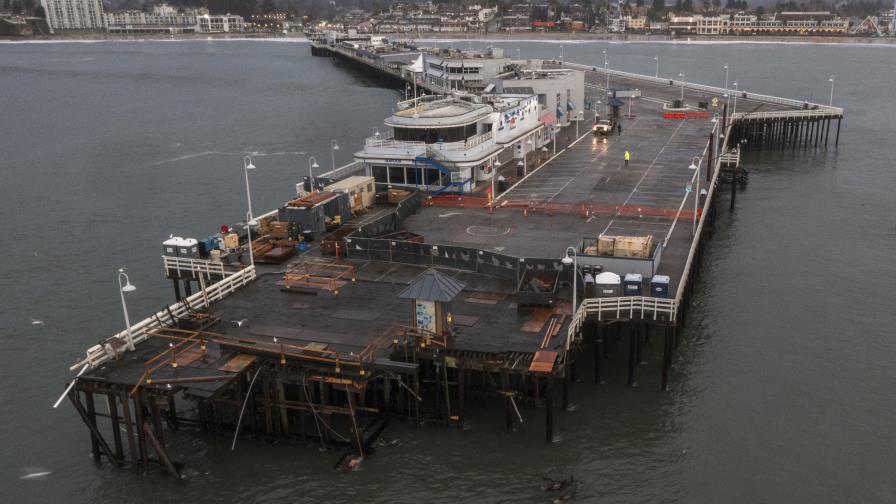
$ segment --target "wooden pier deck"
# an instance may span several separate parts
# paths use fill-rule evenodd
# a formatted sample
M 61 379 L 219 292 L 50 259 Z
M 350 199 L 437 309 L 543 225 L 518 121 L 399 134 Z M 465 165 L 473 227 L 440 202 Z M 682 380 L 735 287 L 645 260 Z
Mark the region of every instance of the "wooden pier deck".
M 117 466 L 157 462 L 178 477 L 180 466 L 167 455 L 165 431 L 187 428 L 261 436 L 309 439 L 362 456 L 391 416 L 463 427 L 465 402 L 472 396 L 501 401 L 505 426 L 512 428 L 518 406 L 544 407 L 546 439 L 553 440 L 555 397 L 564 411 L 569 403 L 569 385 L 584 348 L 593 348 L 595 380 L 599 381 L 613 340 L 627 348 L 628 382 L 634 385 L 642 351 L 654 333 L 663 342 L 660 388 L 668 387 L 670 364 L 716 207 L 728 145 L 788 145 L 810 147 L 826 144 L 831 121 L 842 118 L 843 110 L 747 93 L 738 104 L 738 114 L 729 114 L 717 88 L 686 84 L 685 103 L 718 101 L 708 114 L 686 119 L 664 118 L 669 103 L 681 96 L 681 86 L 643 76 L 611 72 L 611 87 L 638 87 L 643 94 L 621 118 L 622 134 L 593 138 L 584 121 L 581 134 L 500 196 L 491 210 L 475 195 L 462 204 L 424 199 L 398 221 L 402 230 L 424 235 L 423 245 L 356 233 L 346 238 L 340 258 L 321 258 L 319 245 L 283 266 L 256 265 L 233 271 L 167 260 L 166 271 L 175 281 L 198 291 L 95 346 L 70 367 L 78 373 L 67 396 L 89 428 L 94 459 L 105 458 Z M 662 255 L 654 258 L 652 273 L 671 276 L 670 295 L 661 299 L 650 295 L 601 298 L 577 296 L 578 308 L 573 309 L 572 273 L 559 262 L 569 247 L 600 235 L 652 236 Z M 413 330 L 414 306 L 398 294 L 431 267 L 464 285 L 450 305 L 450 330 L 440 335 Z M 526 271 L 556 272 L 561 286 L 548 306 L 524 306 L 515 292 Z M 600 70 L 584 67 L 590 98 L 601 96 L 607 77 Z M 355 224 L 377 225 L 395 208 L 379 208 Z M 108 412 L 97 411 L 96 395 L 107 397 Z M 135 351 L 125 351 L 127 338 L 134 337 Z M 311 270 L 317 283 L 306 282 Z M 737 184 L 731 184 L 732 206 Z

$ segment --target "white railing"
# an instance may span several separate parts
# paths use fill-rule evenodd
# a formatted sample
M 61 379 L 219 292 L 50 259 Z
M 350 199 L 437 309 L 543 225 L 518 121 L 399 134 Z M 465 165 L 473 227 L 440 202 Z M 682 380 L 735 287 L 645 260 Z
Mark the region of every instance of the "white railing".
M 732 114 L 732 119 L 740 120 L 765 119 L 801 119 L 824 118 L 837 117 L 842 116 L 842 109 L 838 110 L 829 108 L 823 109 L 789 110 L 777 111 L 762 111 Z
M 256 278 L 255 266 L 250 266 L 238 272 L 226 277 L 222 280 L 186 298 L 189 305 L 195 310 L 207 308 L 212 302 L 220 300 Z M 148 331 L 154 328 L 163 327 L 161 321 L 169 319 L 168 309 L 176 317 L 186 316 L 189 312 L 184 303 L 176 303 L 169 306 L 167 310 L 163 310 L 131 326 L 131 333 L 134 344 L 141 342 L 148 338 Z M 116 344 L 112 347 L 120 346 L 127 341 L 127 330 L 124 330 L 87 349 L 86 356 L 72 365 L 69 369 L 73 371 L 89 364 L 92 369 L 104 363 L 113 358 L 113 355 L 106 351 L 105 344 L 111 340 L 115 340 Z
M 363 171 L 364 167 L 364 163 L 360 161 L 354 161 L 343 166 L 327 172 L 317 175 L 317 177 L 338 180 L 344 179 L 353 174 Z
M 490 131 L 485 133 L 472 137 L 464 141 L 435 143 L 427 146 L 434 150 L 445 151 L 462 151 L 469 150 L 489 141 L 494 138 L 494 133 Z
M 381 136 L 368 137 L 365 141 L 365 147 L 376 148 L 398 148 L 410 150 L 418 150 L 426 148 L 426 143 L 421 141 L 407 141 L 395 140 L 390 137 L 383 138 L 381 134 Z
M 625 317 L 656 320 L 659 316 L 665 316 L 674 323 L 677 315 L 678 301 L 674 299 L 643 296 L 625 296 L 623 297 L 597 298 L 588 298 L 582 301 L 575 315 L 570 323 L 567 336 L 566 348 L 568 349 L 579 330 L 589 316 L 596 316 L 598 322 L 607 318 L 618 319 Z
M 631 79 L 654 83 L 668 85 L 671 81 L 676 88 L 683 86 L 688 89 L 703 91 L 721 95 L 734 93 L 734 90 L 688 82 L 670 78 L 656 77 L 609 69 L 608 74 Z M 844 109 L 826 105 L 791 99 L 737 90 L 738 97 L 758 101 L 802 108 L 805 104 L 822 110 L 826 110 L 830 113 L 842 114 Z M 578 68 L 583 70 L 604 73 L 605 69 L 596 65 L 589 66 L 577 63 L 564 62 L 564 66 Z
M 212 275 L 222 276 L 226 275 L 224 264 L 219 261 L 213 261 L 201 259 L 187 258 L 167 256 L 162 256 L 163 262 L 163 266 L 166 272 L 166 276 L 170 276 L 171 269 L 180 272 L 190 272 L 194 277 L 203 274 L 209 279 Z

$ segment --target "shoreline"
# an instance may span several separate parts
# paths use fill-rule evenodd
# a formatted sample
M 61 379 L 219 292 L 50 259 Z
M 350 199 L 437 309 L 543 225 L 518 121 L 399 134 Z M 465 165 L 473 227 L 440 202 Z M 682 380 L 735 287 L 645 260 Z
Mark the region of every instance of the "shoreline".
M 601 34 L 586 32 L 545 32 L 509 33 L 505 32 L 483 33 L 458 32 L 454 33 L 428 33 L 414 34 L 408 33 L 380 34 L 398 40 L 413 40 L 442 42 L 459 41 L 472 41 L 573 42 L 698 44 L 716 43 L 727 44 L 804 44 L 855 45 L 867 46 L 872 45 L 891 46 L 896 44 L 896 37 L 820 36 L 718 36 L 695 35 L 674 38 L 667 34 L 659 35 L 633 34 Z M 90 34 L 78 33 L 49 36 L 45 35 L 33 37 L 0 37 L 0 43 L 104 42 L 113 41 L 190 41 L 213 40 L 256 40 L 294 42 L 309 42 L 303 33 L 282 34 L 256 33 L 252 34 L 225 33 L 213 34 L 171 34 L 165 35 L 143 34 L 135 35 L 99 33 Z

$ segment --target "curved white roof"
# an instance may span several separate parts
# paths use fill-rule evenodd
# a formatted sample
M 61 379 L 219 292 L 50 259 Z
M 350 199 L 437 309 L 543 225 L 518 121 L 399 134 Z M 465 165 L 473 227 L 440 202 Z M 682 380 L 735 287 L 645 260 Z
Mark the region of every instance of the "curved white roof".
M 595 283 L 602 284 L 620 284 L 621 282 L 620 276 L 614 273 L 610 272 L 602 272 L 595 277 Z

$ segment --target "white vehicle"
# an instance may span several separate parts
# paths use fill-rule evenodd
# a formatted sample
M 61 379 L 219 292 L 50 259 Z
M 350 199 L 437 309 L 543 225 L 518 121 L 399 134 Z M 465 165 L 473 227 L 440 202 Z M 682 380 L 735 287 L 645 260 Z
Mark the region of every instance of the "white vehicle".
M 612 123 L 608 120 L 599 120 L 594 124 L 593 129 L 593 133 L 596 135 L 609 136 L 612 131 Z

